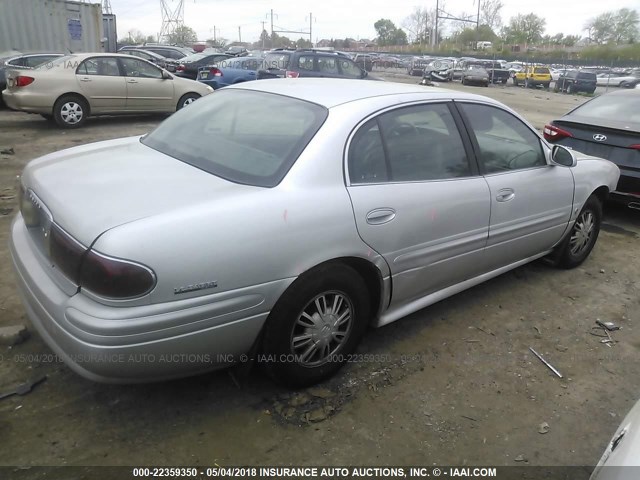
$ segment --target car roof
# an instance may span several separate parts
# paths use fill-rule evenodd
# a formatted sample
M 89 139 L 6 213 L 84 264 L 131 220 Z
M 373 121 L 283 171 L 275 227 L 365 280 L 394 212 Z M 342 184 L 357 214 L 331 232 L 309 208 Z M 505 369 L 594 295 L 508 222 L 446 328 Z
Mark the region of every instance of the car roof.
M 487 103 L 498 103 L 486 97 L 434 87 L 428 87 L 392 82 L 387 82 L 367 80 L 319 78 L 297 78 L 295 79 L 273 79 L 248 82 L 230 86 L 225 89 L 243 89 L 285 95 L 318 104 L 328 108 L 343 104 L 380 96 L 411 94 L 426 94 L 434 99 L 472 99 L 481 100 Z

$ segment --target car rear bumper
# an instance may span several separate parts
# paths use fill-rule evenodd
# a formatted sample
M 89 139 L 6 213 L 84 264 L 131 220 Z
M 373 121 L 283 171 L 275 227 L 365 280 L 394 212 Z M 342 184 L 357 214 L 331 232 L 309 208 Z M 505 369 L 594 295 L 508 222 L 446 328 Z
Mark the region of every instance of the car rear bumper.
M 53 107 L 50 94 L 39 94 L 28 91 L 7 90 L 2 91 L 2 98 L 5 104 L 12 110 L 22 111 L 31 113 L 50 114 L 52 113 Z
M 81 293 L 70 296 L 63 292 L 51 278 L 40 260 L 19 214 L 11 226 L 10 250 L 20 295 L 31 322 L 44 340 L 61 360 L 80 375 L 91 380 L 109 383 L 133 383 L 164 380 L 212 370 L 247 360 L 242 355 L 250 350 L 257 338 L 269 312 L 270 304 L 290 284 L 291 280 L 280 280 L 264 286 L 265 295 L 256 294 L 256 287 L 212 295 L 167 303 L 123 308 L 99 304 Z

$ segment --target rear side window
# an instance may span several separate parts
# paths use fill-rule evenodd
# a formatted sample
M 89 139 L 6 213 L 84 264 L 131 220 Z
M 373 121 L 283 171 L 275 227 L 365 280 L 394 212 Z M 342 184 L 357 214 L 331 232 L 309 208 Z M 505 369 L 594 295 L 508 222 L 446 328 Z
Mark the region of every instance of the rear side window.
M 264 69 L 269 70 L 280 70 L 288 68 L 289 64 L 290 56 L 289 52 L 277 52 L 273 53 L 267 53 L 264 59 Z
M 581 80 L 592 81 L 596 81 L 596 76 L 594 73 L 584 72 L 580 72 L 577 74 L 577 78 Z
M 273 187 L 280 182 L 326 119 L 327 109 L 319 105 L 285 96 L 245 90 L 223 90 L 214 95 L 210 95 L 175 113 L 141 141 L 149 147 L 215 175 L 236 183 L 267 187 Z
M 349 152 L 349 175 L 352 183 L 370 183 L 439 180 L 470 176 L 471 172 L 463 143 L 447 104 L 428 104 L 401 108 L 383 114 L 367 123 L 357 132 L 352 141 Z

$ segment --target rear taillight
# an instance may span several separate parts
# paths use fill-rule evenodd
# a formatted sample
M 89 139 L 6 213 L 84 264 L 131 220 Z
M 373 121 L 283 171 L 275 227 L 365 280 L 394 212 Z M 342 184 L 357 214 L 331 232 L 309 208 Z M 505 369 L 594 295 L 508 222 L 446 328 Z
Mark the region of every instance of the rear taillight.
M 183 71 L 185 70 L 185 66 L 181 64 L 176 67 L 176 71 Z
M 552 125 L 546 124 L 543 130 L 543 135 L 545 139 L 552 142 L 568 137 L 574 137 L 571 133 L 567 131 Z
M 212 67 L 210 70 L 210 75 L 219 77 L 223 76 L 223 72 L 219 69 L 215 67 Z
M 83 258 L 80 267 L 80 277 L 79 282 L 80 286 L 99 296 L 110 298 L 119 299 L 138 297 L 149 293 L 155 285 L 155 276 L 152 270 L 140 264 L 129 261 L 106 256 L 90 249 Z
M 285 74 L 285 78 L 298 78 L 299 76 L 299 72 L 291 71 L 286 71 Z
M 15 85 L 18 87 L 24 87 L 29 85 L 34 82 L 35 78 L 27 76 L 20 76 L 22 75 L 15 77 Z
M 633 144 L 628 147 L 628 148 L 633 149 L 639 150 L 640 152 L 640 144 Z
M 55 224 L 52 224 L 49 234 L 47 248 L 51 261 L 56 269 L 57 267 L 61 272 L 75 283 L 78 282 L 79 269 L 83 256 L 88 249 L 79 243 Z

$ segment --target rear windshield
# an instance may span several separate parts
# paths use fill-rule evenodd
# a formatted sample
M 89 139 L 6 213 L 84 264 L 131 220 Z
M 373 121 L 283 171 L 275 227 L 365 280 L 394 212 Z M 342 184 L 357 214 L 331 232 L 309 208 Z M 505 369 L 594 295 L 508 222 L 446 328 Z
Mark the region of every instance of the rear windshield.
M 593 118 L 599 120 L 606 120 L 630 122 L 640 128 L 640 95 L 633 94 L 636 92 L 629 92 L 628 94 L 620 95 L 614 94 L 602 95 L 591 100 L 572 111 L 570 115 L 575 115 Z
M 541 67 L 537 67 L 535 68 L 534 69 L 534 73 L 539 74 L 549 74 L 550 72 L 551 71 L 547 68 Z
M 199 53 L 197 53 L 195 54 L 188 55 L 181 59 L 185 62 L 194 62 L 207 57 L 211 54 Z
M 587 72 L 580 72 L 577 74 L 577 78 L 583 80 L 596 81 L 596 75 L 595 73 Z
M 264 64 L 263 68 L 267 70 L 280 70 L 288 68 L 290 57 L 290 52 L 274 52 L 272 53 L 267 53 L 264 59 Z
M 327 117 L 327 109 L 316 104 L 280 95 L 246 90 L 223 89 L 200 100 L 177 112 L 162 123 L 152 132 L 141 140 L 147 146 L 212 174 L 237 183 L 266 187 L 276 186 L 280 182 Z

